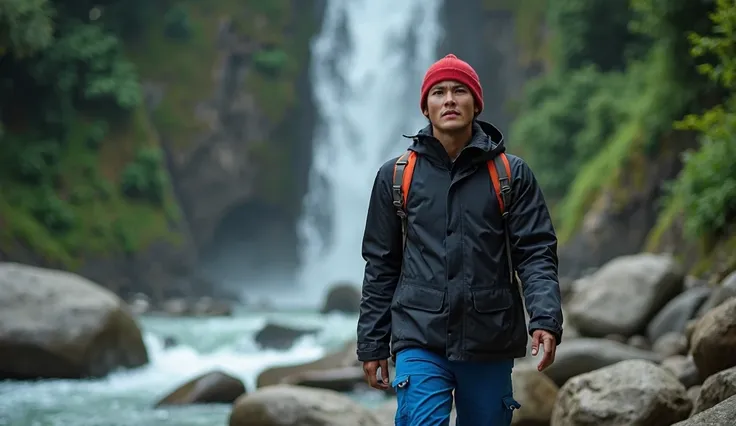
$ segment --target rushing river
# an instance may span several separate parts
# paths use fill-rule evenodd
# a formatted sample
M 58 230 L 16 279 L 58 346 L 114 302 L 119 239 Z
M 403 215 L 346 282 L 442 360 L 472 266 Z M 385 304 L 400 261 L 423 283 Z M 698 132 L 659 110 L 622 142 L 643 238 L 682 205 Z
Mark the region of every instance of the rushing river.
M 356 316 L 327 315 L 304 312 L 298 313 L 242 314 L 227 318 L 144 318 L 140 320 L 150 358 L 150 365 L 137 369 L 115 373 L 101 380 L 46 380 L 35 382 L 0 381 L 0 426 L 226 426 L 231 404 L 218 404 L 154 409 L 153 405 L 174 388 L 199 374 L 218 369 L 241 379 L 252 390 L 258 373 L 267 367 L 309 361 L 320 358 L 327 352 L 342 347 L 345 342 L 355 338 Z M 302 338 L 288 351 L 262 351 L 254 344 L 253 337 L 268 321 L 301 327 L 316 327 L 322 330 L 318 335 Z M 365 404 L 377 403 L 372 394 L 352 396 Z M 167 337 L 174 337 L 179 345 L 164 349 L 163 340 Z

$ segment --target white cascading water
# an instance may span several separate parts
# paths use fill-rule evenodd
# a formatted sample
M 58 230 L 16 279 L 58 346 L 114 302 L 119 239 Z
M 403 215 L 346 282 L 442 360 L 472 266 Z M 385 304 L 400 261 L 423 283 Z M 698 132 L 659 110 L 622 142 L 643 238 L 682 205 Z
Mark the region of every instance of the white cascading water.
M 331 283 L 344 280 L 358 284 L 362 281 L 364 262 L 361 255 L 361 244 L 372 183 L 381 164 L 404 151 L 410 142 L 401 134 L 412 134 L 425 125 L 426 120 L 419 110 L 419 91 L 424 72 L 436 59 L 436 51 L 441 32 L 439 20 L 440 0 L 328 0 L 323 27 L 312 48 L 312 83 L 320 118 L 315 135 L 313 160 L 308 192 L 299 231 L 303 241 L 303 255 L 299 281 L 306 294 L 299 292 L 300 302 L 308 304 L 317 304 Z

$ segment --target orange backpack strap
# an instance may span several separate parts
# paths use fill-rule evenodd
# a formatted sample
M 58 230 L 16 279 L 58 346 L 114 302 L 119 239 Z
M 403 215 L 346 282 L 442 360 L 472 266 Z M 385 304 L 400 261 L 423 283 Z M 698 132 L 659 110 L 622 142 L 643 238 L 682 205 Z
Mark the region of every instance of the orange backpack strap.
M 510 205 L 511 185 L 510 178 L 511 174 L 510 165 L 507 157 L 505 153 L 501 153 L 492 160 L 487 161 L 487 165 L 491 178 L 502 216 L 505 217 L 509 212 L 505 209 Z
M 407 234 L 407 223 L 406 202 L 416 162 L 416 152 L 408 150 L 398 158 L 395 164 L 394 169 L 392 187 L 392 191 L 393 205 L 395 206 L 397 214 L 401 219 L 402 226 L 403 244 L 405 245 Z
M 505 242 L 505 248 L 510 278 L 510 283 L 514 283 L 514 272 L 508 221 L 508 209 L 511 204 L 511 171 L 509 162 L 505 153 L 501 153 L 492 160 L 487 161 L 488 169 L 499 205 L 504 228 Z

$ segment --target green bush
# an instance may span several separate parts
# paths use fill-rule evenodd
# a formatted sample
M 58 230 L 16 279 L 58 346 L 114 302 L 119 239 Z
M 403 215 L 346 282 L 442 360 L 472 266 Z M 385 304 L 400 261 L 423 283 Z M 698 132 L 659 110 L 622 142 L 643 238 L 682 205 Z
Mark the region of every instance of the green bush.
M 123 171 L 121 182 L 121 189 L 124 195 L 134 199 L 146 200 L 157 205 L 162 205 L 164 197 L 166 182 L 166 177 L 165 172 L 162 167 L 162 154 L 159 149 L 150 147 L 139 150 L 134 160 Z
M 23 140 L 24 146 L 16 147 L 17 151 L 14 152 L 15 162 L 14 167 L 16 177 L 22 182 L 33 185 L 51 181 L 57 172 L 61 153 L 60 146 L 58 142 L 51 140 L 36 142 L 32 142 L 28 140 Z
M 716 235 L 722 232 L 736 220 L 736 58 L 736 9 L 730 0 L 717 0 L 715 10 L 710 16 L 713 26 L 710 34 L 690 34 L 691 53 L 694 58 L 707 58 L 711 61 L 700 64 L 698 70 L 730 95 L 723 102 L 700 115 L 689 115 L 675 125 L 681 129 L 695 130 L 700 133 L 702 145 L 697 152 L 685 153 L 684 168 L 672 186 L 671 199 L 681 198 L 684 203 L 686 232 L 692 237 L 702 238 Z
M 87 146 L 91 149 L 96 150 L 100 145 L 104 139 L 107 134 L 108 130 L 108 123 L 101 120 L 99 120 L 90 126 L 88 135 L 87 136 Z
M 646 49 L 643 37 L 630 31 L 628 27 L 632 13 L 629 4 L 629 0 L 557 0 L 549 2 L 549 22 L 555 36 L 555 51 L 560 69 L 578 69 L 589 65 L 593 65 L 604 71 L 625 69 L 627 57 L 641 53 Z
M 279 49 L 271 49 L 256 52 L 253 56 L 253 64 L 258 71 L 266 75 L 275 76 L 280 73 L 288 62 L 288 57 L 287 53 Z
M 31 206 L 31 213 L 36 220 L 44 225 L 51 233 L 60 234 L 70 230 L 75 225 L 75 217 L 73 212 L 67 203 L 57 197 L 54 191 L 48 188 L 44 188 L 44 190 L 40 191 Z
M 61 27 L 54 45 L 29 64 L 28 74 L 42 87 L 54 82 L 52 96 L 56 107 L 65 109 L 67 114 L 70 108 L 83 102 L 88 105 L 109 106 L 129 110 L 138 105 L 142 100 L 137 73 L 134 66 L 125 58 L 121 41 L 115 36 L 105 32 L 100 26 L 72 21 Z M 64 112 L 53 112 L 64 116 Z
M 617 73 L 600 73 L 593 67 L 587 67 L 576 71 L 553 74 L 530 84 L 520 117 L 514 124 L 511 131 L 525 158 L 533 169 L 546 194 L 553 199 L 558 199 L 565 195 L 569 186 L 584 163 L 601 150 L 626 114 L 625 96 L 627 87 L 625 78 Z
M 690 34 L 691 53 L 694 58 L 706 58 L 711 60 L 701 64 L 697 69 L 728 94 L 724 102 L 699 115 L 689 115 L 675 125 L 678 129 L 698 131 L 702 145 L 698 151 L 685 153 L 684 167 L 677 179 L 671 186 L 670 202 L 681 199 L 684 204 L 685 230 L 690 237 L 705 238 L 718 235 L 736 220 L 736 58 L 736 9 L 730 0 L 716 0 L 716 10 L 710 15 L 713 25 L 711 34 Z
M 685 166 L 679 177 L 672 186 L 673 196 L 681 196 L 684 202 L 685 222 L 685 230 L 690 237 L 704 237 L 718 234 L 725 231 L 728 225 L 736 220 L 736 145 L 732 136 L 728 138 L 718 139 L 705 138 L 701 147 L 698 151 L 685 154 Z M 729 124 L 731 135 L 736 134 L 736 121 L 732 117 Z
M 174 6 L 167 11 L 164 17 L 164 32 L 166 36 L 176 40 L 187 40 L 191 37 L 192 31 L 192 27 L 188 12 L 180 6 Z

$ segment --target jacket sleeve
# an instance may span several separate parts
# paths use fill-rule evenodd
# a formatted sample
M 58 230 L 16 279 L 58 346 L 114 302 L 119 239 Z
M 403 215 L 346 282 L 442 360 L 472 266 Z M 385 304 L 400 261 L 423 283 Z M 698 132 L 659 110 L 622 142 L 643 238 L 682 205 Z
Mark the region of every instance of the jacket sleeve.
M 557 344 L 561 342 L 563 321 L 558 273 L 557 238 L 547 206 L 540 187 L 532 171 L 524 161 L 517 157 L 512 168 L 513 183 L 512 192 L 512 201 L 509 211 L 508 220 L 513 262 L 522 284 L 526 306 L 530 317 L 529 330 L 530 336 L 537 329 L 547 330 L 556 336 Z
M 369 203 L 362 246 L 362 255 L 366 263 L 363 282 L 357 331 L 357 354 L 360 361 L 382 360 L 390 357 L 391 318 L 390 309 L 394 293 L 400 276 L 402 260 L 402 248 L 401 221 L 396 213 L 391 194 L 393 163 L 388 161 L 377 173 L 372 190 Z

